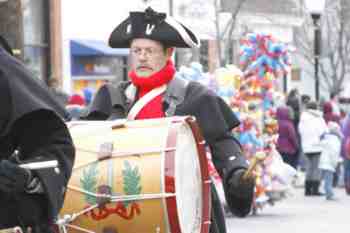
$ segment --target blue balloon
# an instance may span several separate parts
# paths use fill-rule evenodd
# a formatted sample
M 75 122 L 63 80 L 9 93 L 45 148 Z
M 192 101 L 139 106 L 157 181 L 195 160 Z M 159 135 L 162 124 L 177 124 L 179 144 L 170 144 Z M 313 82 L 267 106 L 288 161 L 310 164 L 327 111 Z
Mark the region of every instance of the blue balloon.
M 240 133 L 239 138 L 239 142 L 243 145 L 251 144 L 252 145 L 259 148 L 263 146 L 263 144 L 262 140 L 258 139 L 252 132 L 247 131 L 245 132 Z
M 250 43 L 255 43 L 255 45 L 258 41 L 258 35 L 255 33 L 248 33 L 246 36 Z
M 241 64 L 243 62 L 245 62 L 251 59 L 254 55 L 254 48 L 250 47 L 252 46 L 243 45 L 240 49 L 241 49 L 241 53 L 240 60 Z

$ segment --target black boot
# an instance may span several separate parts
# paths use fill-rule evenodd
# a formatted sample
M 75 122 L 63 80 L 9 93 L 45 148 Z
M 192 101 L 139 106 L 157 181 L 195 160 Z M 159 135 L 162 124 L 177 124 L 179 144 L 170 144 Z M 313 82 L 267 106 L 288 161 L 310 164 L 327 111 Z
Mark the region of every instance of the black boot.
M 306 180 L 305 183 L 305 188 L 304 186 L 305 190 L 305 196 L 311 196 L 312 194 L 312 181 Z
M 320 181 L 312 181 L 312 195 L 316 196 L 320 196 L 325 195 L 319 191 Z

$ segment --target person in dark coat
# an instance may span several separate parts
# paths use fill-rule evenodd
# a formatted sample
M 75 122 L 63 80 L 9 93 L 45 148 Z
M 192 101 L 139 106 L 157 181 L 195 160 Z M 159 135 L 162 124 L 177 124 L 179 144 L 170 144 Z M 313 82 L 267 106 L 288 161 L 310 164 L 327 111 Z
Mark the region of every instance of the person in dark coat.
M 301 98 L 300 94 L 298 90 L 298 89 L 293 88 L 289 93 L 287 97 L 286 105 L 292 108 L 294 117 L 293 117 L 292 121 L 293 120 L 294 127 L 296 130 L 297 137 L 298 141 L 298 150 L 296 153 L 298 158 L 300 159 L 304 157 L 302 146 L 300 133 L 298 129 L 298 124 L 299 126 L 302 105 Z M 297 167 L 299 164 L 299 160 L 297 163 Z
M 23 64 L 11 55 L 11 49 L 3 38 L 0 42 L 0 105 L 2 109 L 0 113 L 0 202 L 1 209 L 0 214 L 0 229 L 12 228 L 19 225 L 25 232 L 31 227 L 31 232 L 36 233 L 52 232 L 50 228 L 63 204 L 67 182 L 71 174 L 75 152 L 72 140 L 64 120 L 68 116 L 62 106 L 57 102 L 43 83 L 33 77 Z M 34 170 L 29 168 L 23 168 L 23 164 L 34 162 L 57 160 L 59 166 L 55 167 Z
M 301 98 L 298 90 L 296 89 L 292 89 L 289 93 L 287 97 L 286 105 L 291 107 L 293 109 L 294 115 L 293 124 L 294 122 L 294 126 L 297 130 L 300 119 L 301 109 Z
M 292 119 L 292 115 L 293 111 L 290 107 L 286 107 L 282 106 L 282 107 L 277 108 L 277 114 L 276 114 L 278 122 L 278 130 L 277 151 L 281 154 L 283 161 L 295 168 L 297 168 L 298 162 L 298 151 L 299 145 L 296 130 L 293 123 Z
M 169 116 L 181 116 L 190 115 L 195 116 L 196 120 L 211 151 L 214 164 L 222 179 L 228 205 L 232 213 L 240 217 L 246 216 L 250 212 L 254 190 L 254 178 L 245 180 L 241 178 L 248 166 L 247 162 L 243 154 L 239 142 L 231 135 L 231 130 L 239 125 L 239 121 L 224 100 L 202 85 L 196 82 L 188 82 L 178 77 L 174 65 L 171 60 L 173 47 L 199 47 L 199 39 L 186 27 L 162 13 L 155 12 L 151 8 L 147 8 L 145 12 L 131 12 L 129 18 L 122 22 L 112 33 L 109 40 L 109 45 L 113 48 L 130 48 L 131 70 L 129 74 L 131 81 L 120 83 L 117 87 L 110 84 L 101 87 L 98 91 L 86 114 L 85 119 L 96 119 L 100 120 L 121 118 L 136 119 L 159 118 Z M 226 233 L 225 221 L 220 202 L 213 185 L 212 200 L 212 216 L 210 232 Z M 142 98 L 151 96 L 148 100 Z M 141 100 L 146 100 L 143 106 Z

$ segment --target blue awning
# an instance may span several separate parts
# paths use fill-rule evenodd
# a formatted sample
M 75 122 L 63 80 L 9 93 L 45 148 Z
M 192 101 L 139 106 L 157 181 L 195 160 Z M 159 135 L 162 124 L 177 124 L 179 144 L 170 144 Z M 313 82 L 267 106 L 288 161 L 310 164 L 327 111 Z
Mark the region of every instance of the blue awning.
M 129 49 L 113 48 L 109 47 L 104 41 L 92 40 L 71 40 L 70 43 L 71 54 L 74 56 L 128 56 L 129 52 Z

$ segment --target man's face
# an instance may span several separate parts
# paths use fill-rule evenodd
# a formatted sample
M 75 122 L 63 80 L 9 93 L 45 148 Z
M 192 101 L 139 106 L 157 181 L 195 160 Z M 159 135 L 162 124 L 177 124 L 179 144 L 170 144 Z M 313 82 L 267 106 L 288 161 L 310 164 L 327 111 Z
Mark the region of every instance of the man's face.
M 164 51 L 164 47 L 160 42 L 148 39 L 138 38 L 139 39 L 134 39 L 131 43 L 130 49 L 130 53 L 131 69 L 134 70 L 139 77 L 148 77 L 162 69 L 171 55 L 171 50 Z

